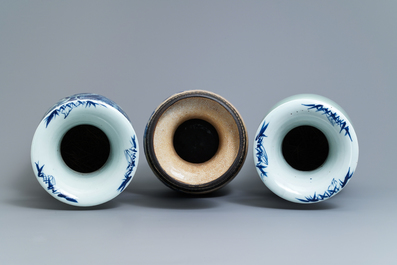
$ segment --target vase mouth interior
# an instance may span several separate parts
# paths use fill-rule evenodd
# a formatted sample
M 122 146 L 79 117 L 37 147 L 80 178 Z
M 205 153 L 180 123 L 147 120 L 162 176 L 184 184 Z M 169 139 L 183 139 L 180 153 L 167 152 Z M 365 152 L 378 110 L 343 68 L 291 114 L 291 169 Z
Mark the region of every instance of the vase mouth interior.
M 77 172 L 82 173 L 91 173 L 96 171 L 103 167 L 108 160 L 110 153 L 110 142 L 106 134 L 102 130 L 95 126 L 86 124 L 82 124 L 71 128 L 65 134 L 60 143 L 60 153 L 63 160 L 68 167 Z
M 227 172 L 234 162 L 239 152 L 240 139 L 239 130 L 233 115 L 220 103 L 212 99 L 197 96 L 184 98 L 175 102 L 164 111 L 159 118 L 153 133 L 153 144 L 154 150 L 158 163 L 169 176 L 179 182 L 191 185 L 199 185 L 208 183 L 217 179 Z
M 326 137 L 322 131 L 315 127 L 306 125 L 302 125 L 292 129 L 287 133 L 282 142 L 282 153 L 284 158 L 289 165 L 295 169 L 301 171 L 312 171 L 322 166 L 327 160 L 329 152 L 329 144 Z

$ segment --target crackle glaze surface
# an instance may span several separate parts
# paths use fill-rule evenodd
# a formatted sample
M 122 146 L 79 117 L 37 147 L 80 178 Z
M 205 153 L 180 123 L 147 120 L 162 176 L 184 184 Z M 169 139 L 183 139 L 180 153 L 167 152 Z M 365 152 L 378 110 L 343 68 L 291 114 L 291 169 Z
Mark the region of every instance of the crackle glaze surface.
M 210 99 L 197 97 L 180 100 L 168 108 L 162 115 L 158 121 L 153 140 L 157 158 L 162 168 L 172 177 L 184 183 L 195 185 L 211 182 L 226 172 L 236 158 L 239 148 L 239 134 L 237 126 L 231 114 L 220 104 Z M 219 138 L 219 147 L 217 152 L 214 157 L 204 163 L 196 164 L 187 162 L 178 156 L 173 146 L 173 134 L 178 126 L 185 121 L 191 119 L 202 119 L 212 124 L 218 132 Z

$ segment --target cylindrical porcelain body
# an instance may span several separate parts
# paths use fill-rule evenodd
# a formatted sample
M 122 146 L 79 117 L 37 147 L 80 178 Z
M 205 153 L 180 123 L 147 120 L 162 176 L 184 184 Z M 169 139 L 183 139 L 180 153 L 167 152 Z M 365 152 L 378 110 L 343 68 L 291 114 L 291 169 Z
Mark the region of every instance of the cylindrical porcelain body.
M 138 163 L 139 153 L 138 141 L 134 130 L 127 115 L 117 104 L 105 97 L 97 94 L 82 93 L 70 96 L 61 100 L 49 109 L 41 121 L 34 135 L 31 148 L 31 161 L 36 178 L 44 189 L 55 198 L 62 202 L 76 206 L 95 206 L 106 202 L 117 196 L 128 186 L 136 171 Z M 83 169 L 90 164 L 94 164 L 94 168 Z M 104 160 L 98 164 L 98 159 Z
M 310 94 L 303 94 L 290 97 L 279 102 L 267 115 L 260 124 L 255 136 L 253 149 L 255 166 L 260 177 L 267 187 L 281 198 L 298 203 L 314 203 L 323 201 L 332 197 L 341 191 L 350 180 L 355 171 L 358 162 L 359 150 L 357 136 L 349 118 L 343 109 L 336 103 L 324 97 Z M 324 159 L 317 162 L 304 160 L 317 160 L 323 155 Z M 309 162 L 308 168 L 302 164 Z M 311 167 L 312 162 L 318 164 Z
M 157 177 L 170 188 L 187 193 L 200 194 L 211 192 L 223 187 L 235 177 L 241 168 L 246 158 L 248 140 L 245 126 L 239 113 L 227 100 L 211 92 L 198 90 L 192 90 L 176 94 L 167 99 L 154 111 L 147 124 L 144 141 L 145 152 L 148 163 Z

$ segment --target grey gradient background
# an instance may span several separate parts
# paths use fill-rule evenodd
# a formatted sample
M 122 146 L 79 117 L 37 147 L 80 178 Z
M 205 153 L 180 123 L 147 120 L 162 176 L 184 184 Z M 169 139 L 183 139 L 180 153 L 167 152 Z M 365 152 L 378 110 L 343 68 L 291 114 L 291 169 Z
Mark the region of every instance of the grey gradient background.
M 397 264 L 396 242 L 397 232 L 395 154 L 397 63 L 397 1 L 0 1 L 0 90 L 1 127 L 0 148 L 0 264 L 300 264 Z M 137 133 L 141 149 L 138 170 L 129 187 L 117 198 L 103 205 L 87 209 L 76 208 L 59 202 L 46 193 L 37 182 L 30 165 L 30 145 L 35 130 L 44 112 L 62 97 L 79 92 L 93 92 L 105 95 L 119 104 L 128 114 Z M 359 139 L 360 151 L 359 165 L 349 185 L 337 196 L 320 204 L 300 205 L 287 202 L 274 195 L 263 185 L 254 168 L 252 154 L 252 142 L 257 127 L 272 106 L 283 98 L 300 93 L 315 93 L 328 97 L 341 105 L 350 116 Z M 246 163 L 237 178 L 223 189 L 206 197 L 188 197 L 172 191 L 157 180 L 147 165 L 142 148 L 143 131 L 150 114 L 166 98 L 180 90 L 203 89 L 215 92 L 229 100 L 240 112 L 245 121 L 250 138 L 250 147 Z

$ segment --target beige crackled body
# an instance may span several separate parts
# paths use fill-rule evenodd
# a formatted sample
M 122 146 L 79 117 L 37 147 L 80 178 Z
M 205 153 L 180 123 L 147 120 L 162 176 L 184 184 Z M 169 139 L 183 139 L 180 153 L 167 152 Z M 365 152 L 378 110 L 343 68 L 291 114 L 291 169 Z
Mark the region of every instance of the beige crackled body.
M 239 134 L 237 125 L 231 114 L 220 104 L 213 100 L 199 97 L 193 97 L 180 100 L 168 108 L 159 119 L 154 133 L 153 142 L 155 153 L 159 163 L 168 175 L 181 182 L 192 185 L 198 185 L 210 182 L 220 177 L 228 170 L 235 160 L 239 150 Z M 206 162 L 197 164 L 188 162 L 179 157 L 174 148 L 173 143 L 174 134 L 179 125 L 186 121 L 192 119 L 201 119 L 206 121 L 213 125 L 217 131 L 219 136 L 219 145 L 218 150 L 214 156 Z

